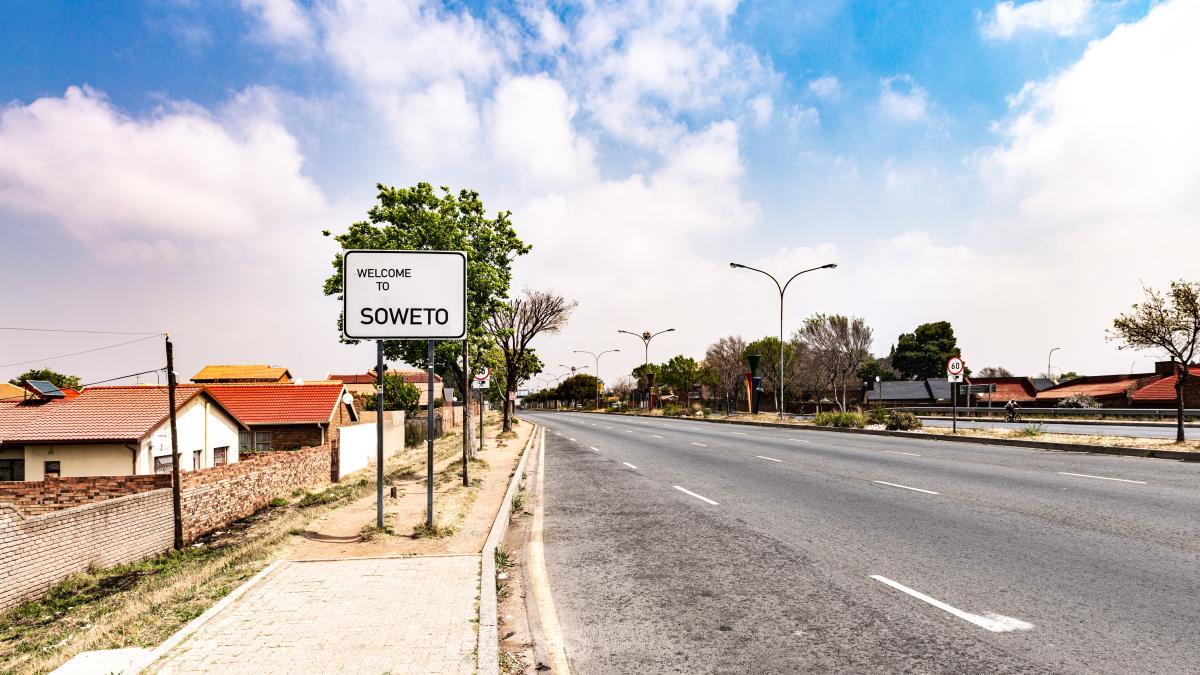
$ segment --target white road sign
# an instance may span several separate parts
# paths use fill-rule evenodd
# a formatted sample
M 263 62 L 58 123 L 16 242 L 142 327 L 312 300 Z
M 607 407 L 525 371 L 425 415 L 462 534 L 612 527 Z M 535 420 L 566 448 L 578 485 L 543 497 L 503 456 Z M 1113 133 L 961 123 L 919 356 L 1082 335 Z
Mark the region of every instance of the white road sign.
M 460 340 L 466 337 L 466 253 L 458 251 L 422 251 L 352 250 L 345 252 L 343 266 L 344 336 L 351 339 L 421 339 Z
M 963 373 L 965 368 L 965 362 L 959 357 L 952 357 L 947 361 L 947 365 L 946 367 L 948 375 L 959 375 Z

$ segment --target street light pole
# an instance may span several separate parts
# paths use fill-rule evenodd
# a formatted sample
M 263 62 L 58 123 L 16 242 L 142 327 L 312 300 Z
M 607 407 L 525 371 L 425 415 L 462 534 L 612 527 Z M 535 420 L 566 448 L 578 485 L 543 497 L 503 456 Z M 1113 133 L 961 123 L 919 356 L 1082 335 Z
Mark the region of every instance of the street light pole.
M 1046 375 L 1047 373 L 1047 378 L 1053 380 L 1051 369 L 1051 360 L 1052 354 L 1061 348 L 1055 347 L 1048 352 L 1047 368 Z
M 619 328 L 618 333 L 623 333 L 632 335 L 642 340 L 644 344 L 644 362 L 643 377 L 647 377 L 647 386 L 649 382 L 648 373 L 648 347 L 651 340 L 655 337 L 664 333 L 676 331 L 673 327 L 654 333 L 646 331 L 640 334 L 620 329 Z
M 779 339 L 780 343 L 779 364 L 779 393 L 778 404 L 780 421 L 784 420 L 784 332 L 783 328 L 784 318 L 784 296 L 788 287 L 793 280 L 802 274 L 821 269 L 833 269 L 838 266 L 834 263 L 828 264 L 804 270 L 793 275 L 786 283 L 781 286 L 776 278 L 768 272 L 742 264 L 730 262 L 730 267 L 735 269 L 740 268 L 756 271 L 769 277 L 776 284 L 780 297 L 780 322 Z
M 600 409 L 600 381 L 599 360 L 604 354 L 621 351 L 618 349 L 612 349 L 603 351 L 597 354 L 589 351 L 581 350 L 572 350 L 576 353 L 585 353 L 593 356 L 595 360 L 595 374 L 597 380 L 596 399 L 596 408 Z

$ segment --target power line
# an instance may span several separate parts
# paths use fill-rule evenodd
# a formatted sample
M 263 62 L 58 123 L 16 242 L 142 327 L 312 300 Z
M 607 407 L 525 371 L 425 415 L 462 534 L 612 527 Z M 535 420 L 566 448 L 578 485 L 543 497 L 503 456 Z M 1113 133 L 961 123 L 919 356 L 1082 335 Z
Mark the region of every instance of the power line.
M 164 334 L 160 332 L 130 332 L 118 331 L 84 330 L 59 329 L 43 328 L 21 327 L 10 327 L 0 326 L 0 330 L 35 332 L 77 333 L 92 334 L 134 335 L 141 335 L 154 336 Z
M 61 358 L 85 354 L 94 352 L 123 346 L 156 338 L 162 334 L 150 334 L 148 336 L 111 345 L 104 346 L 91 349 L 30 360 L 19 362 L 0 364 L 0 368 L 25 365 L 43 362 Z
M 144 371 L 98 381 L 88 383 L 80 385 L 81 388 L 98 384 L 139 376 L 145 374 L 161 372 L 166 370 L 166 367 Z

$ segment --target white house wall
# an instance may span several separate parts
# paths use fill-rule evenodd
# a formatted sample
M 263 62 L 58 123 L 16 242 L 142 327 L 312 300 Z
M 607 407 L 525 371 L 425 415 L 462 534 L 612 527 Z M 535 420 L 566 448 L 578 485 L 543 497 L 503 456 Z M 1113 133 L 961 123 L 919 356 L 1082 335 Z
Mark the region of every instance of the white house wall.
M 197 396 L 184 405 L 177 413 L 177 432 L 181 454 L 181 470 L 192 470 L 214 466 L 214 449 L 223 446 L 228 448 L 227 463 L 238 462 L 238 426 L 235 420 L 209 399 L 203 396 Z M 142 443 L 138 458 L 137 474 L 149 474 L 154 472 L 153 458 L 171 455 L 169 420 L 165 420 Z M 193 452 L 203 449 L 200 467 L 193 466 Z

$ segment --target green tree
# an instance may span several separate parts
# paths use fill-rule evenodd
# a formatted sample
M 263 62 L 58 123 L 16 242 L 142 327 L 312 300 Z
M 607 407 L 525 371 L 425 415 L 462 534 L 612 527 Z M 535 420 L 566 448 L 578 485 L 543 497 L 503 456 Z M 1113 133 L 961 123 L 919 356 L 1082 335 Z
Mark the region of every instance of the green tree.
M 897 375 L 885 358 L 870 358 L 858 369 L 857 374 L 858 378 L 866 382 L 873 383 L 877 376 L 883 381 L 890 381 L 895 380 Z
M 593 403 L 595 399 L 598 385 L 600 381 L 595 376 L 587 374 L 577 374 L 563 380 L 555 390 L 559 400 L 589 404 Z
M 519 297 L 499 304 L 496 311 L 487 317 L 484 325 L 503 357 L 505 399 L 502 403 L 504 431 L 510 431 L 513 402 L 507 399 L 519 388 L 521 383 L 541 370 L 540 360 L 535 365 L 527 361 L 527 355 L 533 351 L 529 344 L 539 335 L 556 333 L 564 327 L 577 304 L 549 291 L 537 291 L 526 289 Z
M 419 408 L 421 393 L 417 385 L 405 381 L 402 375 L 385 373 L 383 387 L 384 409 L 389 411 L 402 410 L 408 413 L 412 413 Z M 363 398 L 367 410 L 377 410 L 377 395 L 368 395 Z
M 9 381 L 11 384 L 19 386 L 26 380 L 37 380 L 48 381 L 59 388 L 68 388 L 75 389 L 80 387 L 80 379 L 76 376 L 63 374 L 49 369 L 31 369 Z
M 1154 349 L 1168 355 L 1177 374 L 1175 383 L 1177 404 L 1177 442 L 1185 442 L 1185 395 L 1190 367 L 1200 347 L 1200 284 L 1179 280 L 1171 282 L 1169 291 L 1165 294 L 1145 287 L 1145 301 L 1134 305 L 1129 313 L 1120 315 L 1113 321 L 1113 330 L 1108 339 L 1121 342 L 1120 348 L 1141 350 Z
M 892 364 L 905 379 L 920 379 L 944 376 L 946 363 L 949 358 L 961 355 L 951 324 L 945 321 L 920 324 L 914 332 L 900 335 L 895 348 Z
M 758 374 L 761 378 L 762 388 L 770 393 L 778 411 L 778 399 L 780 376 L 780 342 L 778 336 L 767 336 L 746 345 L 745 355 L 758 354 L 761 358 Z M 785 377 L 788 377 L 787 370 L 788 365 L 793 361 L 794 345 L 785 342 L 783 354 L 785 369 Z
M 484 353 L 493 342 L 485 327 L 485 320 L 502 307 L 510 291 L 512 260 L 532 249 L 517 236 L 508 212 L 500 212 L 490 219 L 477 192 L 464 189 L 456 194 L 446 187 L 436 190 L 428 183 L 422 182 L 410 188 L 399 188 L 378 184 L 377 204 L 368 211 L 368 220 L 352 223 L 346 233 L 333 236 L 342 249 L 333 256 L 334 271 L 324 284 L 324 294 L 341 297 L 343 251 L 353 249 L 418 250 L 458 250 L 467 252 L 467 334 L 471 354 Z M 434 370 L 461 392 L 469 391 L 469 374 L 462 370 L 462 344 L 457 341 L 443 341 L 436 345 Z M 428 368 L 426 344 L 422 341 L 384 341 L 384 353 L 389 360 L 400 360 L 419 368 Z M 339 313 L 338 326 L 340 334 L 344 318 Z M 352 345 L 358 341 L 342 340 Z
M 699 364 L 692 358 L 677 354 L 662 365 L 660 376 L 663 384 L 670 387 L 675 394 L 684 396 L 686 402 L 690 403 L 690 393 L 693 387 L 699 383 L 701 372 Z

